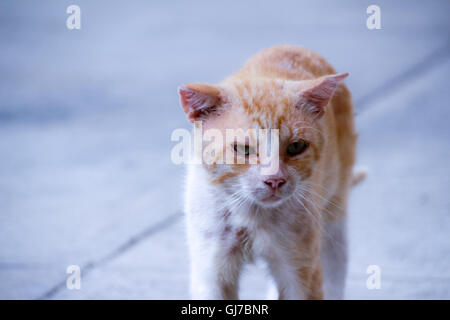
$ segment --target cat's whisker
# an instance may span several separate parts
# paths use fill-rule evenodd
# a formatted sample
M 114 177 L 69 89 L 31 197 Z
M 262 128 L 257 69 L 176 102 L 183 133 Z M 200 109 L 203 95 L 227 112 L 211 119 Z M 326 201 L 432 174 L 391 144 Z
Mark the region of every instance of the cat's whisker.
M 313 193 L 317 196 L 319 197 L 327 203 L 329 203 L 333 205 L 336 208 L 340 210 L 345 210 L 336 203 L 330 199 L 327 199 L 311 188 L 308 188 L 307 191 Z M 311 186 L 320 188 L 324 191 L 326 191 L 326 188 L 323 187 L 316 183 L 317 184 L 312 184 L 312 182 L 310 182 L 305 185 L 307 186 Z
M 240 201 L 241 201 L 241 198 L 239 192 L 234 192 L 226 197 L 223 202 L 218 208 L 217 211 L 220 212 L 228 209 L 228 210 L 234 207 L 234 205 Z
M 321 222 L 319 227 L 322 234 L 326 237 L 331 240 L 334 240 L 334 236 L 327 232 L 322 223 Z M 314 203 L 308 197 L 304 197 L 304 195 L 302 195 L 302 199 L 312 205 L 314 205 Z M 343 249 L 347 248 L 342 244 L 336 241 L 334 241 L 334 245 Z M 333 213 L 328 210 L 327 211 L 324 207 L 322 210 L 330 214 L 332 214 Z
M 297 190 L 299 191 L 295 193 L 295 198 L 296 196 L 297 200 L 303 207 L 308 214 L 317 221 L 317 219 L 316 215 L 312 214 L 309 210 L 306 205 L 315 205 L 300 191 L 302 190 Z M 318 210 L 315 207 L 311 209 L 315 209 Z M 320 222 L 319 225 L 320 227 Z
M 339 213 L 330 210 L 330 209 L 326 208 L 328 203 L 333 205 L 335 206 L 337 206 L 333 204 L 332 201 L 328 200 L 321 196 L 317 193 L 310 189 L 303 189 L 302 188 L 303 192 L 310 194 L 308 195 L 315 195 L 320 198 L 324 201 L 324 205 L 322 205 L 321 210 L 321 212 L 324 212 L 328 214 L 333 217 L 337 215 Z M 318 205 L 316 204 L 315 204 L 316 206 Z M 309 197 L 308 198 L 309 200 Z M 340 211 L 340 208 L 339 209 Z
M 318 188 L 325 192 L 328 190 L 326 188 L 317 183 L 313 183 L 312 181 L 305 182 L 302 186 L 306 187 L 306 191 L 314 193 L 317 196 L 323 200 L 328 203 L 328 202 L 335 205 L 337 209 L 342 209 L 341 207 L 330 199 L 326 199 L 323 195 L 319 194 L 318 192 L 314 190 L 314 188 Z
M 223 204 L 220 208 L 222 209 L 220 210 L 226 210 L 237 211 L 243 206 L 251 201 L 250 197 L 244 193 L 240 191 L 236 191 L 227 197 L 225 200 Z
M 326 237 L 331 240 L 335 239 L 334 238 L 323 226 L 322 222 L 317 218 L 317 216 L 312 214 L 303 203 L 302 201 L 299 201 L 300 203 L 308 214 L 313 218 L 316 223 L 318 223 L 318 227 L 321 233 L 322 234 Z M 312 204 L 313 206 L 313 203 L 307 197 L 303 197 L 302 195 L 302 199 L 307 202 Z M 341 247 L 341 248 L 345 248 L 345 246 L 337 242 L 335 242 L 335 245 Z

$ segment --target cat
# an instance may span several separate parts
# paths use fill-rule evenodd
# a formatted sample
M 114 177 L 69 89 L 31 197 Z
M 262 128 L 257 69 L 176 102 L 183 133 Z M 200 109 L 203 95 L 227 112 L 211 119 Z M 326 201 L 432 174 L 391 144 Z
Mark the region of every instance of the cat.
M 265 263 L 278 299 L 343 299 L 347 265 L 347 247 L 346 224 L 347 199 L 352 185 L 362 180 L 363 174 L 352 175 L 355 158 L 356 138 L 351 93 L 342 82 L 349 74 L 337 74 L 331 65 L 317 53 L 298 46 L 283 45 L 265 49 L 249 59 L 241 70 L 217 84 L 191 83 L 179 87 L 180 103 L 189 120 L 202 125 L 204 130 L 216 129 L 223 133 L 228 129 L 278 129 L 278 169 L 267 176 L 262 173 L 257 139 L 252 135 L 242 140 L 219 144 L 214 153 L 228 152 L 242 163 L 217 162 L 188 165 L 185 204 L 186 224 L 191 266 L 191 296 L 195 299 L 238 299 L 239 279 L 244 265 L 261 258 Z M 257 159 L 257 163 L 249 164 L 250 155 Z

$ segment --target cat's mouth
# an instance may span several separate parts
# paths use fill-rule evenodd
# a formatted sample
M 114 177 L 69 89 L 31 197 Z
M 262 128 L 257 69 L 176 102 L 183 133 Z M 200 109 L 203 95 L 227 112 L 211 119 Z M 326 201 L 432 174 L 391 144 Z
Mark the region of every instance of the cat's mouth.
M 275 194 L 272 194 L 260 200 L 263 203 L 272 204 L 278 202 L 284 198 L 280 196 Z
M 281 197 L 277 195 L 273 194 L 261 200 L 264 201 L 269 201 L 269 202 L 273 201 L 277 201 L 281 199 Z
M 292 194 L 289 189 L 283 190 L 268 190 L 268 187 L 263 189 L 258 189 L 253 192 L 252 197 L 256 203 L 264 207 L 275 207 L 283 203 L 292 196 Z
M 285 197 L 274 194 L 268 196 L 258 200 L 259 205 L 266 208 L 272 208 L 277 207 L 283 203 L 285 203 L 284 202 L 286 198 Z

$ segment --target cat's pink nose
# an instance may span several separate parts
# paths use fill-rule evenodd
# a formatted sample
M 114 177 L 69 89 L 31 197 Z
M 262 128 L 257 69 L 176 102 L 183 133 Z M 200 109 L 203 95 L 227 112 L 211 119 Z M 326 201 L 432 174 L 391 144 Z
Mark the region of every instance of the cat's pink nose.
M 271 178 L 266 180 L 265 179 L 264 183 L 269 186 L 274 190 L 275 190 L 278 188 L 279 188 L 286 183 L 286 180 L 282 178 Z

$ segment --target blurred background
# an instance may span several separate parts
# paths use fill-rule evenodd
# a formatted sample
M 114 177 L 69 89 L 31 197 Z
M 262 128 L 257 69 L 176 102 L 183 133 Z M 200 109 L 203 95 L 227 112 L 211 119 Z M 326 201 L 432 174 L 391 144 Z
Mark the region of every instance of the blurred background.
M 170 134 L 174 129 L 190 127 L 179 105 L 176 89 L 179 84 L 198 81 L 217 82 L 241 67 L 247 58 L 266 47 L 278 44 L 297 44 L 319 52 L 333 64 L 337 71 L 350 73 L 347 83 L 354 96 L 359 137 L 358 164 L 369 168 L 369 178 L 353 191 L 349 205 L 350 265 L 346 297 L 356 299 L 450 299 L 450 164 L 449 100 L 450 44 L 449 1 L 207 1 L 48 1 L 1 0 L 0 5 L 0 299 L 188 299 L 188 261 L 182 210 L 184 168 L 170 162 Z M 242 298 L 263 298 L 266 286 L 262 269 L 258 265 L 247 270 L 242 287 Z M 70 30 L 66 27 L 67 7 L 73 4 L 81 7 L 81 30 Z M 381 30 L 368 30 L 366 8 L 372 4 L 381 7 Z M 68 265 L 81 266 L 81 290 L 66 289 Z M 369 290 L 366 285 L 368 265 L 378 265 L 381 271 L 381 289 Z

